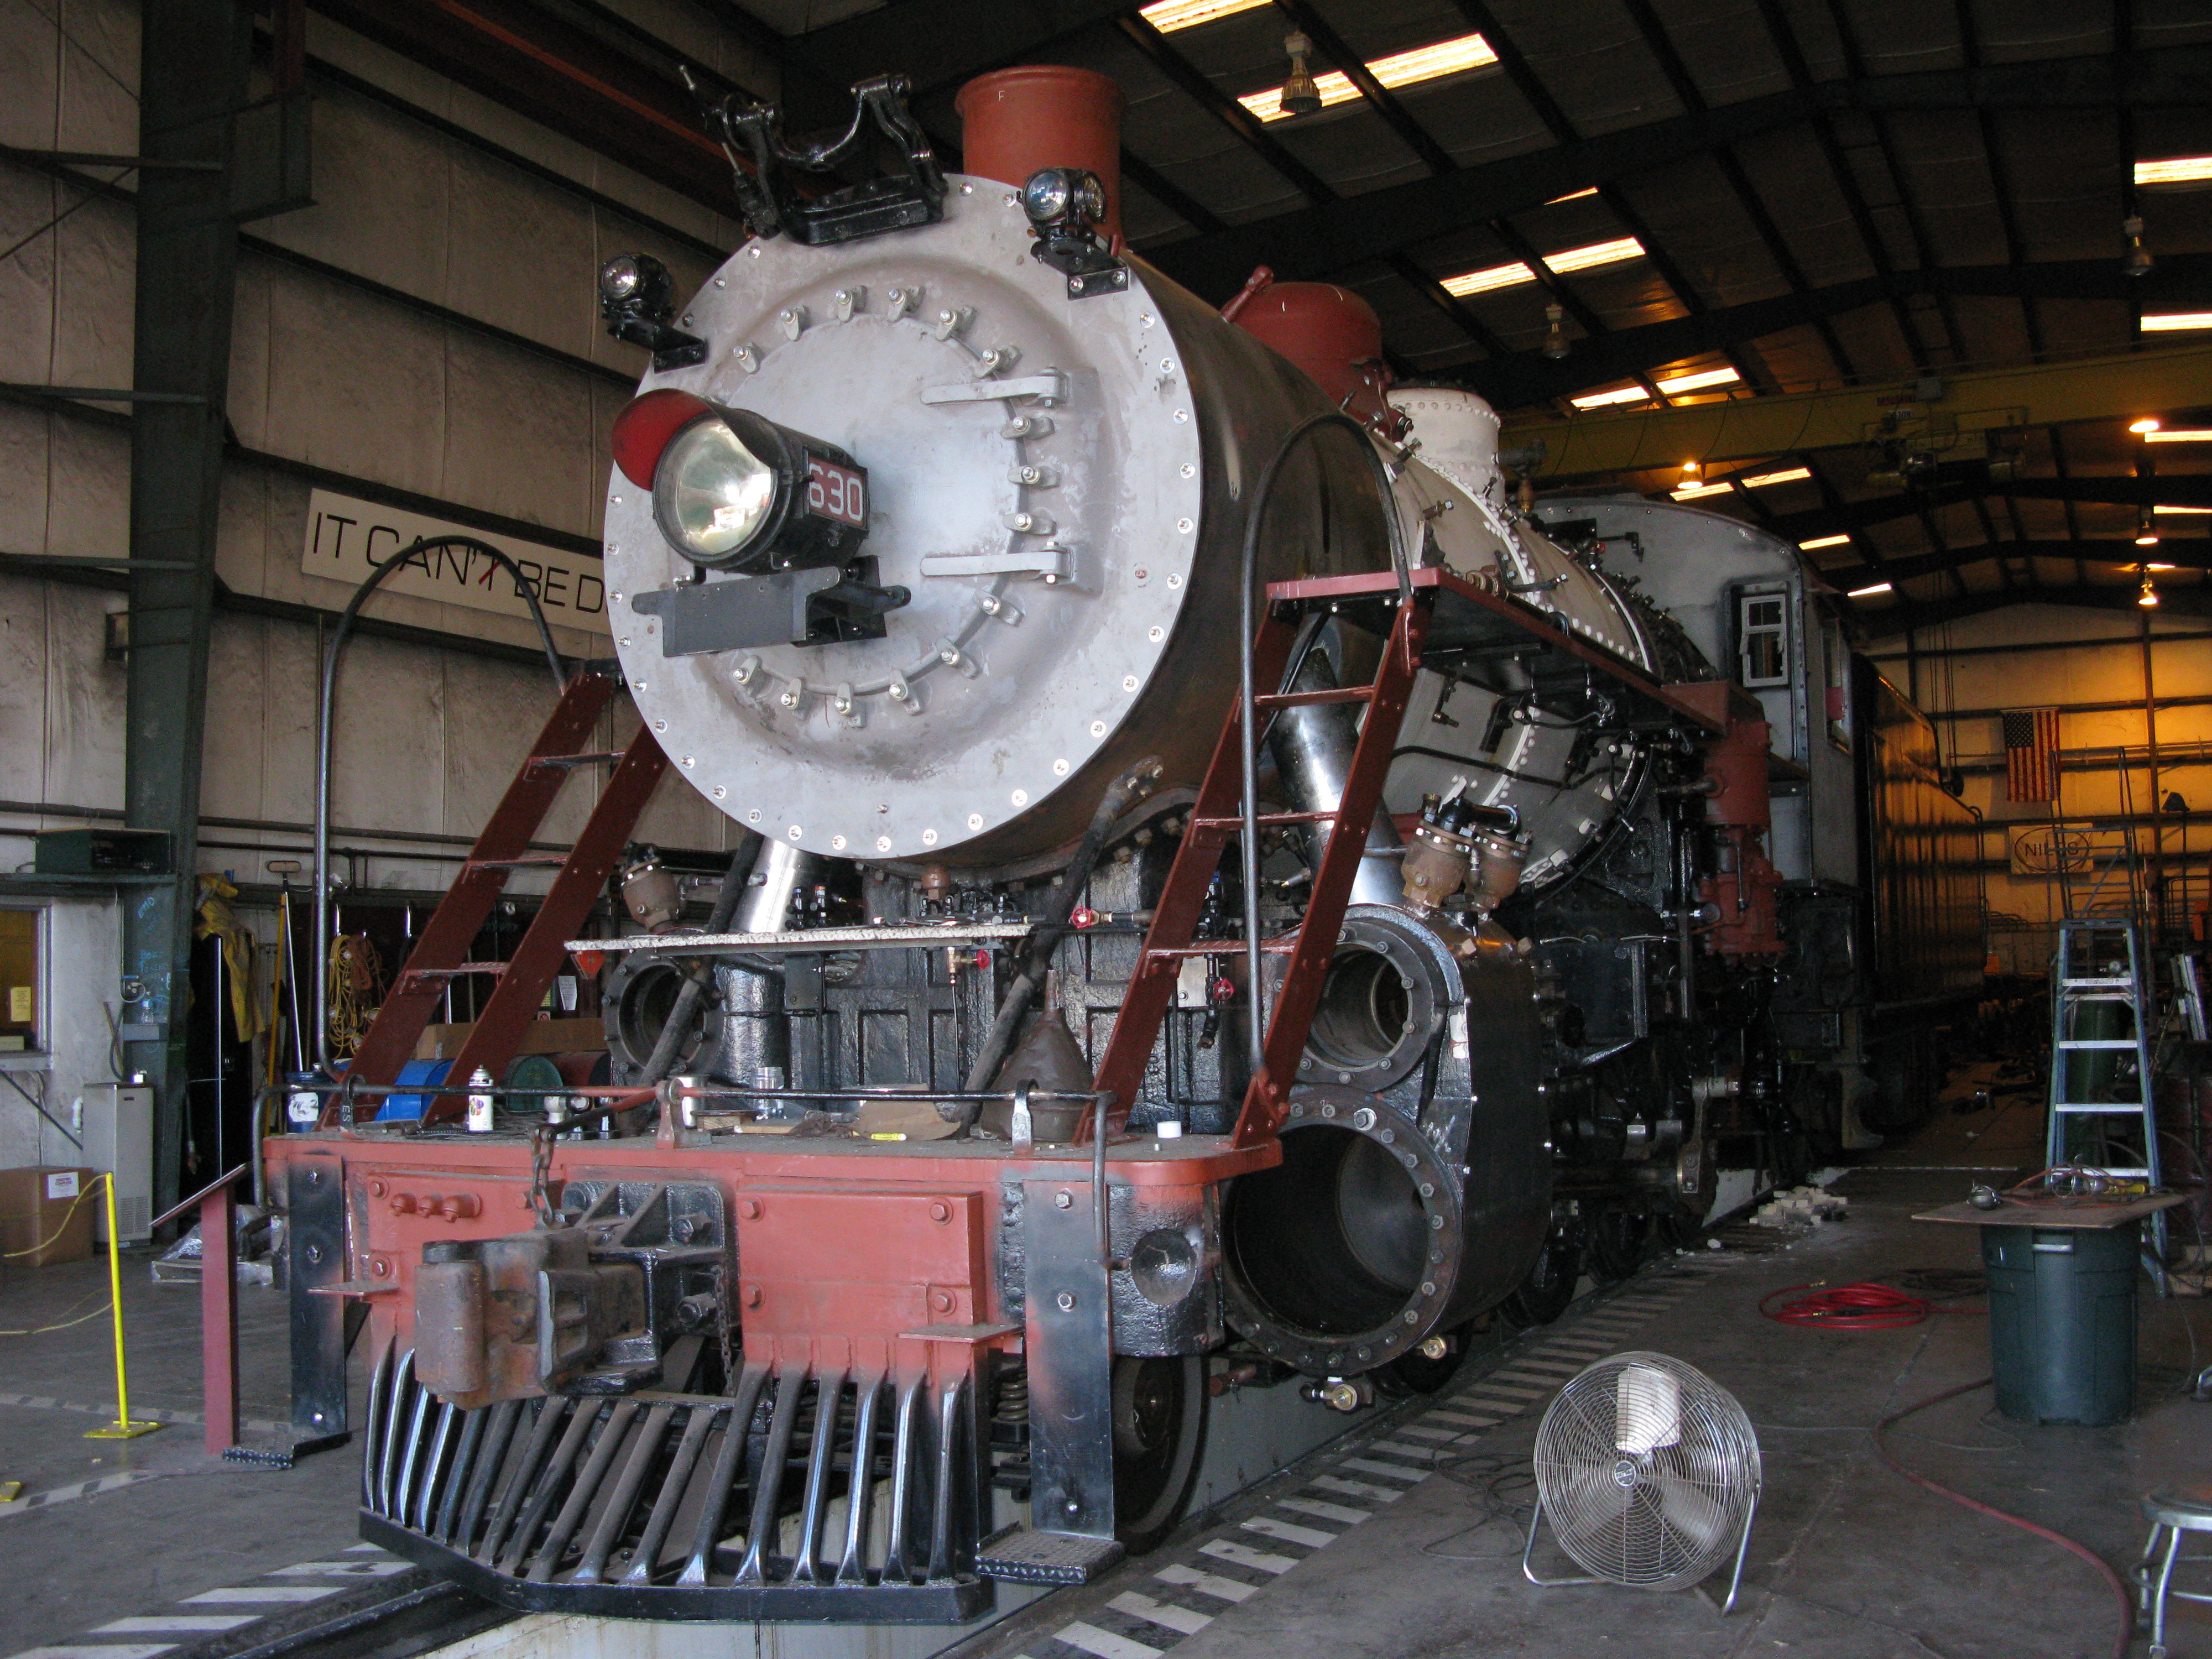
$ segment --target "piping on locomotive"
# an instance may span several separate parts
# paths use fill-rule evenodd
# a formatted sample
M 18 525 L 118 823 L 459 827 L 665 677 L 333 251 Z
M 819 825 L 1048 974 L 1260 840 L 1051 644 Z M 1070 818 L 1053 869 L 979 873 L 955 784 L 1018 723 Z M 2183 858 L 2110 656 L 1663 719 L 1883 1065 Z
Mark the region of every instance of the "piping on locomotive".
M 364 1534 L 514 1605 L 655 1618 L 952 1621 L 988 1606 L 994 1579 L 1078 1583 L 1173 1525 L 1201 1455 L 1210 1369 L 1305 1384 L 1335 1404 L 1440 1383 L 1483 1316 L 1551 1317 L 1583 1267 L 1624 1273 L 1649 1231 L 1704 1220 L 1729 1170 L 1775 1172 L 1838 1133 L 1869 1083 L 1863 841 L 1832 809 L 1852 791 L 1850 659 L 1790 549 L 1706 514 L 1620 502 L 1516 502 L 1498 470 L 1495 416 L 1464 392 L 1390 390 L 1374 313 L 1344 289 L 1256 280 L 1221 314 L 1129 255 L 1118 234 L 1118 90 L 1085 70 L 1017 69 L 963 93 L 969 175 L 941 174 L 890 80 L 863 87 L 854 132 L 879 128 L 904 156 L 902 176 L 809 197 L 769 111 L 718 108 L 755 234 L 680 311 L 650 260 L 616 260 L 602 283 L 610 324 L 654 362 L 614 432 L 605 550 L 620 679 L 673 774 L 750 831 L 701 929 L 641 862 L 624 884 L 640 932 L 574 945 L 602 959 L 613 1078 L 630 1110 L 532 1120 L 429 1092 L 419 1119 L 349 1102 L 268 1152 L 289 1224 L 297 1395 L 325 1428 L 343 1419 L 347 1340 L 357 1327 L 373 1362 L 362 1498 Z M 1267 626 L 1250 821 L 1232 779 L 1245 556 Z M 428 1005 L 395 994 L 352 1079 L 387 1085 Z

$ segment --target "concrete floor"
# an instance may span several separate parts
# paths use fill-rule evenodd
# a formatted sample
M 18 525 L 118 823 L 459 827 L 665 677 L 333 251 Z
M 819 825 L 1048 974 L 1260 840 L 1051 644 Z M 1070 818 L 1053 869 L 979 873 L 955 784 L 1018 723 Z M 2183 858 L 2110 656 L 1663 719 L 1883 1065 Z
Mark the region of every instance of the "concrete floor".
M 2034 1168 L 2040 1111 L 1996 1109 L 1939 1118 L 1911 1145 L 1875 1156 L 1843 1179 L 1852 1218 L 1781 1247 L 1749 1245 L 1666 1263 L 1476 1359 L 1447 1396 L 1372 1418 L 1358 1434 L 1194 1520 L 1162 1550 L 1082 1590 L 1048 1597 L 962 1645 L 961 1659 L 1141 1659 L 1173 1647 L 1181 1659 L 1345 1656 L 1634 1654 L 1650 1659 L 1778 1652 L 1820 1656 L 2040 1659 L 2107 1652 L 2115 1623 L 2109 1594 L 2079 1560 L 1911 1487 L 1875 1461 L 1869 1426 L 1890 1410 L 1987 1371 L 1985 1322 L 1971 1311 L 1941 1315 L 1917 1328 L 1852 1334 L 1802 1331 L 1760 1318 L 1758 1298 L 1777 1286 L 1978 1264 L 1972 1233 L 1911 1222 L 1911 1212 L 1961 1196 L 1974 1169 Z M 143 1254 L 124 1264 L 134 1413 L 172 1419 L 159 1433 L 123 1443 L 82 1437 L 114 1407 L 106 1321 L 0 1340 L 0 1474 L 44 1501 L 0 1505 L 11 1590 L 0 1613 L 0 1655 L 51 1647 L 50 1659 L 191 1659 L 254 1645 L 285 1612 L 324 1613 L 400 1567 L 355 1542 L 355 1454 L 342 1449 L 283 1472 L 213 1462 L 200 1447 L 197 1294 L 150 1284 Z M 1595 1353 L 1654 1347 L 1696 1363 L 1742 1400 L 1759 1431 L 1767 1486 L 1739 1613 L 1724 1621 L 1697 1595 L 1530 1588 L 1518 1572 L 1528 1454 L 1548 1389 Z M 2141 1547 L 2136 1495 L 2160 1483 L 2212 1476 L 2212 1413 L 2179 1392 L 2197 1364 L 2212 1360 L 2212 1308 L 2144 1296 L 2138 1417 L 2112 1430 L 2033 1428 L 1996 1417 L 1985 1392 L 1926 1413 L 1892 1435 L 1899 1455 L 1936 1479 L 2068 1532 L 2124 1566 Z M 283 1297 L 241 1291 L 243 1404 L 264 1443 L 286 1409 Z M 15 1273 L 0 1285 L 0 1328 L 62 1323 L 105 1303 L 104 1266 L 83 1263 Z M 2172 1637 L 2175 1659 L 2212 1656 L 2212 1626 L 2181 1609 Z M 788 1630 L 775 1651 L 806 1652 L 805 1632 Z
M 343 1553 L 358 1542 L 353 1512 L 359 1477 L 356 1454 L 343 1449 L 283 1471 L 211 1460 L 203 1445 L 198 1286 L 151 1282 L 149 1251 L 125 1251 L 121 1275 L 132 1419 L 162 1420 L 158 1431 L 125 1441 L 86 1439 L 85 1432 L 114 1419 L 116 1397 L 112 1329 L 106 1314 L 34 1336 L 0 1336 L 0 1480 L 21 1482 L 21 1496 L 0 1506 L 0 1549 L 14 1566 L 0 1616 L 0 1653 L 71 1640 L 104 1620 L 157 1614 L 171 1604 L 295 1565 Z M 276 1431 L 289 1412 L 285 1298 L 274 1290 L 240 1287 L 240 1403 L 248 1445 L 289 1442 Z M 0 1285 L 0 1325 L 13 1332 L 66 1323 L 107 1305 L 106 1258 L 11 1273 Z M 231 1617 L 238 1612 L 203 1603 L 188 1617 Z
M 1908 1146 L 1877 1154 L 1834 1188 L 1852 1199 L 1850 1218 L 1788 1244 L 1655 1268 L 1463 1374 L 1431 1415 L 1400 1423 L 1368 1454 L 1330 1449 L 1099 1584 L 1043 1602 L 959 1650 L 959 1659 L 1139 1659 L 1172 1648 L 1178 1659 L 1395 1658 L 1510 1654 L 1546 1659 L 1613 1653 L 1648 1659 L 1788 1653 L 1795 1659 L 2068 1659 L 2110 1652 L 2118 1622 L 2112 1594 L 2084 1562 L 1908 1485 L 1875 1458 L 1871 1425 L 1905 1405 L 1989 1372 L 1986 1325 L 1978 1297 L 1917 1327 L 1852 1334 L 1785 1328 L 1759 1315 L 1759 1297 L 1784 1285 L 1878 1278 L 1909 1267 L 1978 1267 L 1973 1231 L 1912 1222 L 1911 1212 L 1963 1197 L 1973 1168 L 2036 1169 L 2041 1112 L 2026 1106 L 1938 1118 Z M 1491 1379 L 1534 1374 L 1625 1348 L 1651 1348 L 1691 1361 L 1739 1396 L 1759 1429 L 1766 1483 L 1738 1611 L 1725 1620 L 1697 1592 L 1660 1595 L 1605 1587 L 1540 1589 L 1523 1582 L 1518 1559 L 1530 1509 L 1526 1472 L 1545 1390 L 1497 1425 L 1431 1443 L 1422 1427 L 1457 1431 L 1513 1399 Z M 1891 1448 L 1905 1463 L 1945 1484 L 2070 1534 L 2125 1571 L 2142 1544 L 2138 1494 L 2155 1486 L 2212 1478 L 2212 1409 L 2181 1396 L 2199 1353 L 2212 1362 L 2212 1311 L 2194 1300 L 2155 1301 L 2145 1287 L 2137 1417 L 2113 1429 L 2038 1427 L 2002 1419 L 1985 1389 L 1926 1412 L 1891 1431 Z M 2168 1627 L 2174 1659 L 2212 1655 L 2212 1623 L 2180 1604 Z M 1633 1328 L 1607 1310 L 1618 1306 L 1650 1316 Z M 1346 1476 L 1397 1497 L 1346 1492 Z M 1436 1444 L 1425 1478 L 1414 1454 Z M 1399 1462 L 1400 1477 L 1369 1474 Z

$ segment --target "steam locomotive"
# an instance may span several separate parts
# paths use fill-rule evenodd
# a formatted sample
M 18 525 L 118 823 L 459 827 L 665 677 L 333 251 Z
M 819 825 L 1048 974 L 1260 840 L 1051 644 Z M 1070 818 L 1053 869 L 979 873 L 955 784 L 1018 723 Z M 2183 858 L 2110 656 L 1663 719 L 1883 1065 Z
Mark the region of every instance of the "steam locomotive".
M 353 1114 L 270 1142 L 272 1186 L 288 1209 L 298 1390 L 342 1416 L 348 1336 L 370 1354 L 362 1531 L 492 1598 L 534 1607 L 667 1619 L 957 1621 L 988 1606 L 994 1582 L 1079 1583 L 1174 1524 L 1199 1462 L 1211 1386 L 1291 1382 L 1342 1407 L 1443 1383 L 1479 1321 L 1553 1317 L 1586 1269 L 1604 1278 L 1911 1100 L 1929 1024 L 1979 975 L 1972 911 L 1916 715 L 1853 656 L 1792 549 L 1728 520 L 1626 498 L 1531 500 L 1499 471 L 1495 416 L 1463 392 L 1390 387 L 1374 313 L 1344 289 L 1255 280 L 1223 313 L 1132 258 L 1118 237 L 1116 88 L 1084 70 L 1020 68 L 964 90 L 966 175 L 941 174 L 890 81 L 863 86 L 854 132 L 891 145 L 900 169 L 857 187 L 809 188 L 768 111 L 716 109 L 756 235 L 683 307 L 642 258 L 602 273 L 609 323 L 654 362 L 614 432 L 605 555 L 620 678 L 676 775 L 754 835 L 699 899 L 641 855 L 619 881 L 629 931 L 574 945 L 602 975 L 614 1093 L 520 1114 Z

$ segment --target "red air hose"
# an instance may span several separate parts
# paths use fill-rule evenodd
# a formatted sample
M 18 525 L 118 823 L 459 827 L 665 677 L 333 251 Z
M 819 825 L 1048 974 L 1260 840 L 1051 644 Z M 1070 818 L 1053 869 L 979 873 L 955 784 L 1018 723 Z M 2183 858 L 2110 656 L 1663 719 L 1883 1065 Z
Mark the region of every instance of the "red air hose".
M 2033 1534 L 2079 1557 L 2098 1572 L 2116 1601 L 2119 1623 L 2112 1650 L 2113 1659 L 2125 1659 L 2132 1631 L 2135 1603 L 2130 1590 L 2111 1565 L 2090 1548 L 2058 1532 L 1962 1494 L 1905 1467 L 1890 1451 L 1883 1437 L 1887 1430 L 1906 1418 L 1957 1396 L 1990 1385 L 1994 1378 L 1986 1377 L 1939 1391 L 1883 1419 L 1875 1429 L 1877 1454 L 1892 1471 L 1917 1486 L 1978 1513 Z
M 1789 1325 L 1845 1330 L 1866 1330 L 1917 1325 L 1936 1310 L 1929 1302 L 1882 1284 L 1863 1281 L 1824 1290 L 1810 1284 L 1785 1287 L 1762 1297 L 1759 1309 L 1766 1317 Z M 1774 1307 L 1777 1297 L 1796 1297 Z

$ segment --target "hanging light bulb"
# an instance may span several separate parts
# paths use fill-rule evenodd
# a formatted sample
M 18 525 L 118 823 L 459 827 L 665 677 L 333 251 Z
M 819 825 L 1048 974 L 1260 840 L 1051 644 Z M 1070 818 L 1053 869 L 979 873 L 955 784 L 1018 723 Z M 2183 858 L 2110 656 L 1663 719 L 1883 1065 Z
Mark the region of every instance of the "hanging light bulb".
M 1547 359 L 1556 361 L 1565 358 L 1569 354 L 1569 344 L 1562 329 L 1564 312 L 1561 305 L 1553 302 L 1544 308 L 1548 326 L 1541 353 Z
M 2138 216 L 2131 216 L 2123 221 L 2123 230 L 2128 244 L 2128 250 L 2124 264 L 2124 272 L 2130 276 L 2139 276 L 2148 274 L 2153 268 L 2154 261 L 2143 244 L 2144 222 Z
M 2139 509 L 2138 522 L 2133 543 L 2139 547 L 2154 547 L 2158 545 L 2160 538 L 2154 520 L 2151 507 L 2145 507 Z
M 1286 116 L 1302 116 L 1318 112 L 1323 106 L 1322 98 L 1310 69 L 1308 59 L 1313 47 L 1310 40 L 1301 31 L 1294 30 L 1285 38 L 1284 46 L 1290 60 L 1289 72 L 1279 95 L 1279 108 Z
M 2160 603 L 2151 576 L 2146 570 L 2142 577 L 2137 604 L 2145 609 L 2156 608 Z

